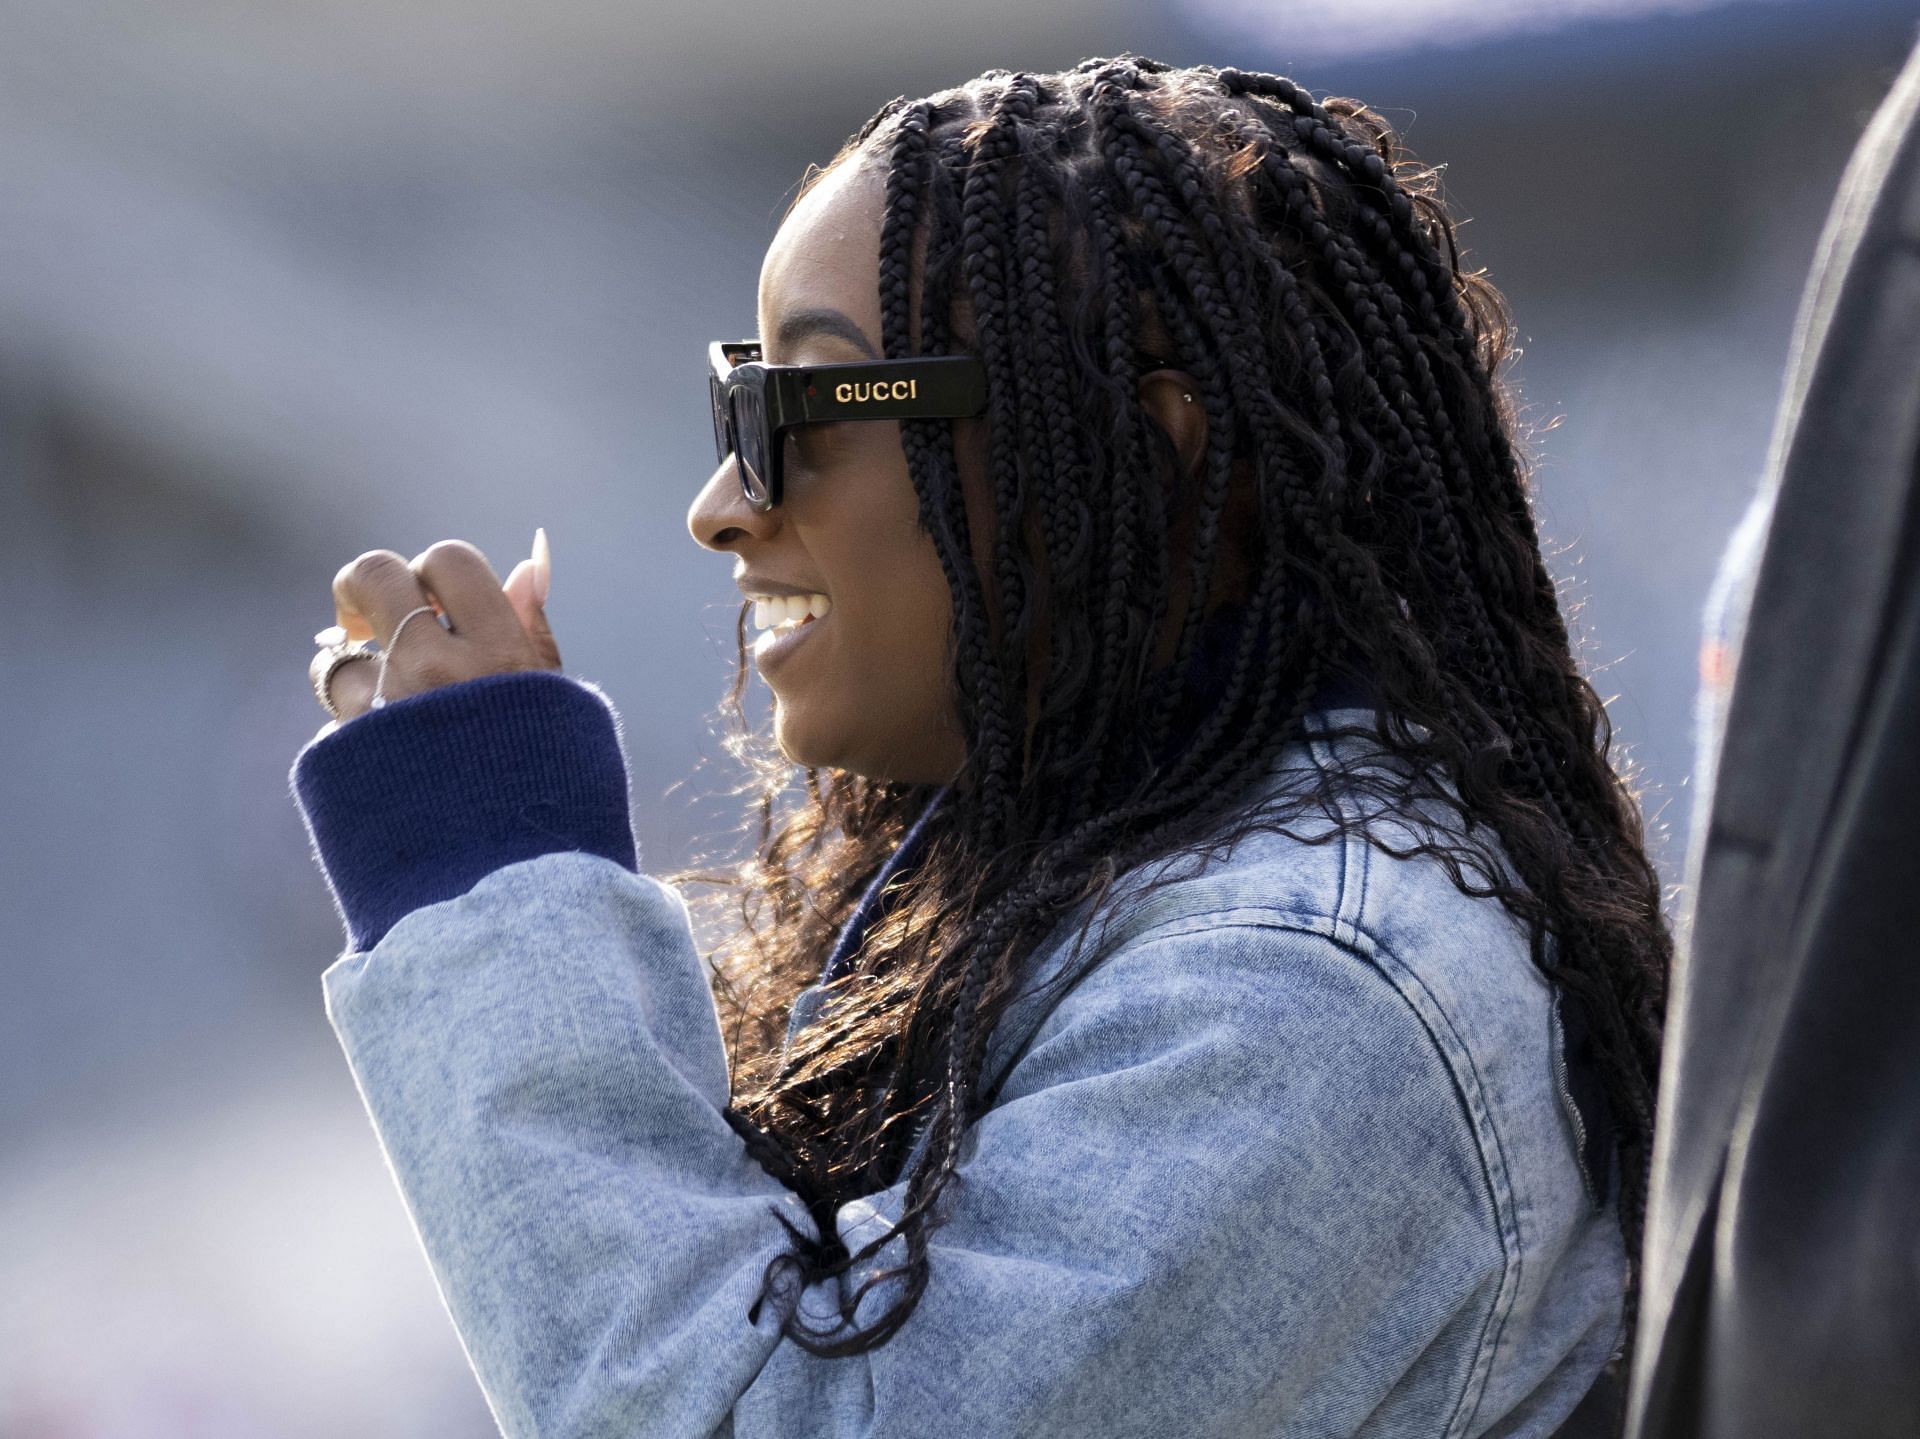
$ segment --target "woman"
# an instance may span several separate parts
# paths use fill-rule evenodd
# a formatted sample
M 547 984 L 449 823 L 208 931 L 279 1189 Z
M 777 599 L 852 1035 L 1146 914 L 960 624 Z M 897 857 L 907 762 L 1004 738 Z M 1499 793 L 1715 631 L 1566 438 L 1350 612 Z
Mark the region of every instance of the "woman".
M 1609 763 L 1606 713 L 1576 665 L 1535 533 L 1499 368 L 1508 340 L 1502 299 L 1459 261 L 1435 188 L 1376 113 L 1270 76 L 1117 57 L 1046 75 L 999 72 L 875 115 L 801 191 L 760 274 L 759 340 L 713 347 L 717 467 L 687 516 L 695 540 L 735 558 L 754 658 L 776 701 L 756 858 L 707 902 L 739 907 L 731 938 L 703 965 L 679 889 L 636 872 L 617 716 L 594 686 L 565 676 L 546 618 L 543 545 L 504 584 L 469 544 L 361 555 L 334 582 L 341 624 L 386 642 L 377 664 L 323 650 L 313 675 L 336 719 L 299 756 L 293 779 L 349 935 L 325 982 L 328 1008 L 493 1413 L 508 1434 L 1544 1435 L 1560 1428 L 1626 1338 L 1669 940 L 1633 797 Z

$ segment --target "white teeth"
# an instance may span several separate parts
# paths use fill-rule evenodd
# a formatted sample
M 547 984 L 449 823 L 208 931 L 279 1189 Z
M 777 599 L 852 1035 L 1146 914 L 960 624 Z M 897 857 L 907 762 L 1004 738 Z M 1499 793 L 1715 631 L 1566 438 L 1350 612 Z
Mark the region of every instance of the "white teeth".
M 765 630 L 771 627 L 790 628 L 811 615 L 814 619 L 824 618 L 830 607 L 829 598 L 821 593 L 803 596 L 763 596 L 754 598 L 753 620 L 756 630 Z

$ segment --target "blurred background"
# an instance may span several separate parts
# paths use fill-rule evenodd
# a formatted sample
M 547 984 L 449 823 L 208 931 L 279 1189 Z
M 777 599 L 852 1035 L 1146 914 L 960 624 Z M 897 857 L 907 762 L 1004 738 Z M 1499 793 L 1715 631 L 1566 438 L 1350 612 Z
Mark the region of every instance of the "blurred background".
M 730 562 L 691 543 L 683 514 L 712 465 L 703 346 L 753 330 L 759 259 L 799 178 L 890 96 L 921 94 L 995 66 L 1048 70 L 1116 51 L 1267 69 L 1382 109 L 1424 161 L 1442 163 L 1465 248 L 1511 299 L 1525 352 L 1515 371 L 1539 451 L 1540 522 L 1581 649 L 1639 779 L 1662 873 L 1677 885 L 1687 837 L 1698 616 L 1716 558 L 1762 473 L 1798 297 L 1841 166 L 1917 33 L 1913 0 L 1167 0 L 644 7 L 601 0 L 196 3 L 192 0 L 0 0 L 0 1080 L 0 1436 L 481 1436 L 493 1431 L 323 1014 L 319 977 L 343 939 L 286 783 L 293 755 L 323 722 L 305 675 L 336 568 L 362 551 L 469 538 L 506 574 L 544 524 L 555 552 L 551 616 L 571 672 L 602 684 L 623 714 L 643 866 L 655 872 L 731 850 L 730 770 L 708 722 L 732 668 Z

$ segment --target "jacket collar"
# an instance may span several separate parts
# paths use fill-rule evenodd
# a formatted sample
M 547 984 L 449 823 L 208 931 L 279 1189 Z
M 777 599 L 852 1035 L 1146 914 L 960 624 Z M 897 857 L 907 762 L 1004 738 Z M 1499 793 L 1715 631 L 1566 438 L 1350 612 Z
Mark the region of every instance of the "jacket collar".
M 930 821 L 951 790 L 943 784 L 931 795 L 895 850 L 870 881 L 838 937 L 821 974 L 823 984 L 846 973 L 870 926 L 881 918 L 890 906 L 889 882 L 910 870 L 918 861 L 930 837 Z M 1204 622 L 1196 642 L 1197 680 L 1175 710 L 1168 753 L 1216 705 L 1231 675 L 1232 660 L 1248 616 L 1244 608 L 1224 609 Z M 1359 673 L 1340 671 L 1329 675 L 1318 689 L 1315 708 L 1323 711 L 1355 706 L 1372 707 L 1374 692 Z M 1154 677 L 1161 680 L 1168 672 L 1161 670 Z

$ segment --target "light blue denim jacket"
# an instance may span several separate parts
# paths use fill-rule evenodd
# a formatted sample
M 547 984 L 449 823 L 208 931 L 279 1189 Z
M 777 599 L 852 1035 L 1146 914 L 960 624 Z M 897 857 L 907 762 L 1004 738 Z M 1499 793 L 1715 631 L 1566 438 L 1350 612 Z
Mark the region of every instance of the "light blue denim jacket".
M 982 1083 L 1007 1075 L 994 1106 L 967 1132 L 918 1308 L 885 1346 L 857 1356 L 823 1360 L 780 1338 L 774 1302 L 749 1319 L 767 1263 L 790 1244 L 775 1212 L 813 1233 L 803 1202 L 759 1168 L 725 1119 L 729 1075 L 714 1000 L 677 890 L 604 854 L 561 848 L 492 867 L 462 892 L 417 906 L 324 971 L 325 1005 L 466 1353 L 501 1430 L 514 1439 L 857 1436 L 1548 1436 L 1579 1401 L 1620 1341 L 1625 1258 L 1614 1209 L 1585 1178 L 1554 1005 L 1518 926 L 1495 901 L 1465 897 L 1431 856 L 1396 860 L 1356 837 L 1318 845 L 1261 832 L 1223 854 L 1149 867 L 1123 879 L 1104 910 L 1106 957 L 1066 993 L 1017 1000 L 993 1035 Z M 445 757 L 501 742 L 495 727 L 431 690 L 350 722 L 302 751 L 294 783 L 337 899 L 352 864 L 345 812 L 320 791 L 412 724 Z M 898 1214 L 906 1181 L 839 1210 L 843 1241 L 855 1250 Z M 1316 737 L 1283 755 L 1267 787 L 1309 767 L 1363 764 L 1362 740 Z M 594 686 L 549 674 L 514 677 L 497 691 L 584 694 L 616 747 L 619 718 Z M 1078 910 L 1036 955 L 1024 993 L 1056 971 Z M 550 757 L 568 744 L 521 719 L 518 742 Z M 878 1286 L 857 1313 L 867 1323 L 895 1291 Z M 809 1289 L 805 1314 L 824 1321 L 837 1305 Z M 1316 722 L 1365 723 L 1372 711 L 1340 708 Z M 387 856 L 405 867 L 425 842 L 418 833 Z M 817 986 L 796 1005 L 796 1028 L 821 998 Z M 876 1262 L 904 1260 L 896 1238 Z

